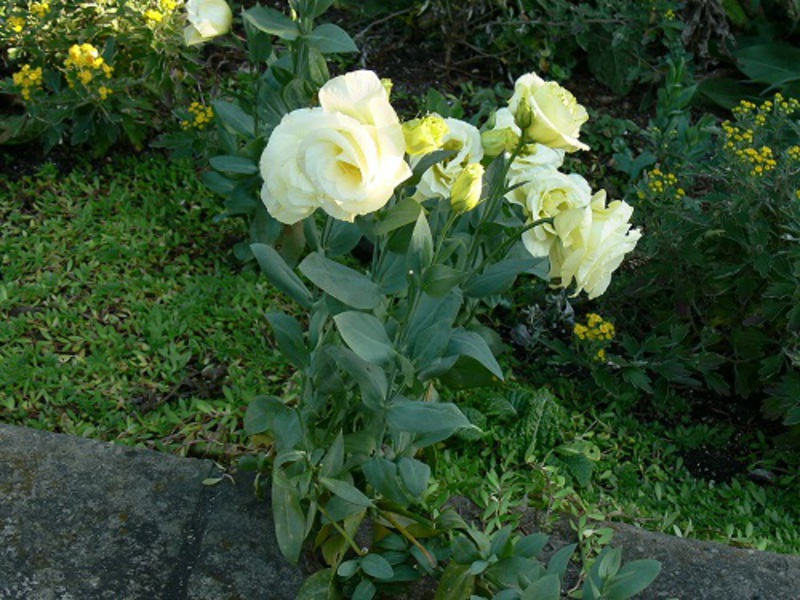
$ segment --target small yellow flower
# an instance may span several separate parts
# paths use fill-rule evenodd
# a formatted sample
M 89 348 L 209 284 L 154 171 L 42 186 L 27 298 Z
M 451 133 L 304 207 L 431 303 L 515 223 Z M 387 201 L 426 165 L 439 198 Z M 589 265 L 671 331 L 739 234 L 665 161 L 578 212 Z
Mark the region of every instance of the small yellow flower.
M 21 33 L 25 27 L 26 22 L 25 18 L 17 16 L 13 16 L 8 18 L 8 24 L 11 30 L 16 33 Z
M 160 12 L 156 10 L 150 9 L 144 13 L 145 18 L 148 22 L 149 25 L 155 25 L 160 23 L 164 20 L 164 15 Z
M 101 85 L 98 91 L 101 101 L 105 101 L 112 93 L 112 90 L 109 88 Z
M 50 10 L 50 6 L 49 2 L 45 1 L 31 3 L 30 12 L 35 16 L 40 19 L 44 17 Z
M 88 85 L 93 79 L 93 75 L 91 71 L 87 70 L 82 70 L 78 73 L 78 77 L 84 85 Z

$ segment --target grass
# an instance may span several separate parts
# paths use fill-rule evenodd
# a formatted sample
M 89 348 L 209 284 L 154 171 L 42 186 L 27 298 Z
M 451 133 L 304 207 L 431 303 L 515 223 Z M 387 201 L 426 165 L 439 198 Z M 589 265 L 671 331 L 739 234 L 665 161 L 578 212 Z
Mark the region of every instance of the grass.
M 285 377 L 285 365 L 268 341 L 264 312 L 276 297 L 262 279 L 233 260 L 229 240 L 241 235 L 241 224 L 212 222 L 218 207 L 190 169 L 168 164 L 158 155 L 122 159 L 100 169 L 87 164 L 62 177 L 52 165 L 43 167 L 36 175 L 0 186 L 0 219 L 3 223 L 0 341 L 0 418 L 3 422 L 190 454 L 219 454 L 229 445 L 242 448 L 246 443 L 240 431 L 244 408 L 249 399 Z
M 3 225 L 0 299 L 0 422 L 191 455 L 230 459 L 252 449 L 242 430 L 244 408 L 259 393 L 278 393 L 291 372 L 270 341 L 264 313 L 281 301 L 260 275 L 233 258 L 232 243 L 244 235 L 240 222 L 213 222 L 220 209 L 188 165 L 167 164 L 159 154 L 143 154 L 101 166 L 85 163 L 66 175 L 47 164 L 35 175 L 0 183 L 0 221 Z M 737 442 L 750 448 L 750 468 L 764 467 L 777 474 L 773 485 L 757 484 L 742 473 L 721 484 L 693 477 L 683 460 L 686 452 L 704 443 L 722 448 L 735 432 L 722 426 L 692 423 L 688 418 L 672 425 L 637 420 L 622 406 L 600 408 L 567 385 L 549 397 L 548 414 L 526 422 L 536 429 L 522 429 L 513 412 L 490 413 L 484 391 L 465 396 L 462 402 L 483 418 L 483 436 L 438 450 L 439 495 L 468 494 L 482 507 L 490 528 L 518 519 L 522 508 L 569 512 L 590 517 L 581 527 L 585 540 L 604 535 L 591 519 L 625 520 L 670 533 L 783 552 L 800 553 L 800 488 L 796 456 L 770 449 L 770 441 L 755 433 Z

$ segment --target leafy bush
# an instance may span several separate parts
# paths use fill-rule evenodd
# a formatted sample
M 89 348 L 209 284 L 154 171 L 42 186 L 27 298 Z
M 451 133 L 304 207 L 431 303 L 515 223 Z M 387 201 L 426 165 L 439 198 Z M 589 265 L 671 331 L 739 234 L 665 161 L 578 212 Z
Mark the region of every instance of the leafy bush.
M 138 148 L 142 146 L 149 132 L 164 126 L 164 112 L 188 94 L 187 88 L 191 87 L 195 53 L 185 48 L 181 31 L 183 26 L 182 3 L 177 0 L 148 0 L 96 2 L 63 0 L 39 1 L 6 0 L 0 8 L 0 43 L 5 67 L 0 70 L 12 75 L 0 84 L 0 92 L 12 95 L 12 100 L 20 106 L 13 114 L 0 114 L 0 142 L 13 143 L 40 138 L 47 150 L 64 141 L 74 145 L 90 144 L 94 155 L 103 154 L 116 140 L 126 140 Z
M 630 199 L 646 214 L 645 229 L 649 233 L 639 251 L 639 267 L 627 275 L 627 295 L 637 297 L 637 302 L 625 302 L 619 307 L 608 306 L 627 331 L 649 332 L 637 342 L 628 341 L 628 350 L 649 364 L 642 352 L 658 352 L 658 336 L 673 340 L 673 363 L 660 374 L 681 385 L 704 386 L 715 394 L 733 394 L 740 399 L 768 397 L 763 410 L 769 418 L 782 418 L 786 426 L 800 423 L 797 397 L 798 360 L 800 249 L 800 191 L 797 184 L 800 171 L 800 130 L 797 99 L 777 96 L 758 105 L 745 100 L 733 112 L 733 118 L 712 129 L 690 125 L 687 113 L 679 113 L 651 138 L 650 161 L 657 165 L 644 172 Z M 691 131 L 700 136 L 690 145 Z M 674 150 L 685 147 L 684 156 Z M 685 155 L 697 157 L 687 163 Z

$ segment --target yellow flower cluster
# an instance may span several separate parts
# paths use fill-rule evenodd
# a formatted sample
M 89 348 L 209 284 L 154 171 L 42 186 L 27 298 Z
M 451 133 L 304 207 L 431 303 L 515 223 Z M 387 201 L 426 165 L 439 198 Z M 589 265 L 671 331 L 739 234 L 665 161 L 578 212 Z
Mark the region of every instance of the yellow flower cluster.
M 68 84 L 72 89 L 76 79 L 85 86 L 88 86 L 101 71 L 107 80 L 113 76 L 113 67 L 107 64 L 104 59 L 100 56 L 98 50 L 91 44 L 85 43 L 80 45 L 76 44 L 70 47 L 68 58 L 64 61 L 64 65 L 68 72 Z M 105 99 L 111 91 L 105 88 L 106 93 L 100 93 L 101 99 Z
M 741 101 L 740 104 L 732 109 L 732 113 L 738 118 L 744 118 L 753 117 L 757 124 L 762 125 L 766 123 L 766 115 L 771 112 L 786 114 L 790 114 L 800 109 L 800 100 L 794 97 L 787 99 L 780 93 L 776 93 L 773 100 L 767 100 L 760 105 L 754 103 L 746 100 Z
M 173 11 L 177 8 L 178 4 L 178 0 L 159 0 L 159 6 L 161 10 L 168 13 Z
M 27 63 L 17 72 L 13 74 L 12 79 L 14 84 L 21 89 L 21 94 L 24 100 L 29 100 L 31 96 L 31 90 L 41 88 L 43 76 L 41 66 L 33 69 Z
M 157 10 L 151 9 L 145 11 L 144 16 L 147 21 L 149 26 L 154 26 L 162 22 L 164 18 L 164 14 Z
M 192 102 L 188 109 L 192 116 L 190 120 L 183 120 L 180 125 L 184 130 L 193 127 L 197 129 L 204 129 L 211 121 L 214 115 L 213 108 L 204 106 L 198 102 Z
M 581 340 L 612 340 L 615 335 L 615 329 L 613 324 L 605 320 L 599 315 L 595 313 L 588 313 L 586 324 L 576 323 L 574 327 L 574 334 Z
M 30 12 L 35 16 L 40 19 L 44 17 L 50 10 L 50 3 L 46 1 L 41 1 L 37 2 L 33 2 L 30 6 Z
M 674 173 L 664 172 L 657 168 L 647 172 L 647 187 L 650 192 L 655 195 L 672 197 L 678 201 L 685 196 L 685 190 L 677 185 L 678 181 L 677 177 Z M 644 199 L 644 191 L 639 191 L 639 197 Z
M 787 154 L 791 160 L 800 161 L 800 146 L 796 145 L 788 148 Z
M 98 93 L 101 100 L 103 100 L 103 101 L 107 99 L 110 94 L 111 96 L 112 90 L 109 88 L 104 86 L 100 86 L 98 89 Z
M 21 33 L 25 27 L 26 21 L 24 17 L 16 16 L 10 16 L 7 21 L 9 27 L 13 32 L 17 33 Z
M 736 150 L 735 154 L 741 161 L 749 164 L 750 168 L 750 175 L 756 177 L 761 176 L 777 167 L 777 162 L 773 157 L 773 153 L 771 148 L 767 146 L 763 146 L 758 149 L 750 147 Z
M 673 20 L 676 18 L 676 14 L 674 10 L 670 9 L 669 9 L 665 12 L 664 16 L 666 20 Z

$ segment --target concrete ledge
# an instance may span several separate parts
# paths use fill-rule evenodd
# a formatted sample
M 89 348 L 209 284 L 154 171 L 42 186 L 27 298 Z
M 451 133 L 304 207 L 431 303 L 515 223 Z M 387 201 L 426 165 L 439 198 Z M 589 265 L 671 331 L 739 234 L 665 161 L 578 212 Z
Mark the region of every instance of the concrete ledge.
M 242 477 L 234 484 L 226 480 L 212 487 L 202 485 L 202 480 L 219 475 L 212 461 L 180 458 L 155 452 L 0 424 L 0 600 L 259 600 L 294 600 L 304 577 L 302 570 L 285 562 L 276 545 L 268 503 L 255 499 L 250 478 Z M 662 561 L 662 575 L 638 598 L 657 600 L 800 600 L 800 557 L 733 548 L 720 544 L 681 539 L 620 524 L 611 524 L 617 530 L 613 544 L 623 546 L 623 559 L 654 558 Z M 553 533 L 550 541 L 556 548 L 571 541 L 568 525 Z M 424 600 L 432 588 L 422 584 L 409 595 Z
M 300 569 L 287 564 L 278 553 L 267 503 L 256 500 L 247 481 L 234 485 L 226 481 L 212 487 L 202 485 L 203 480 L 218 473 L 211 461 L 187 459 L 68 436 L 0 425 L 0 600 L 169 599 L 225 600 L 266 598 L 293 600 L 304 577 Z

